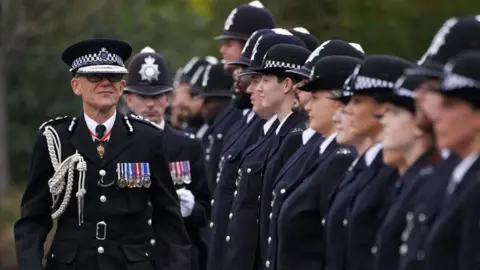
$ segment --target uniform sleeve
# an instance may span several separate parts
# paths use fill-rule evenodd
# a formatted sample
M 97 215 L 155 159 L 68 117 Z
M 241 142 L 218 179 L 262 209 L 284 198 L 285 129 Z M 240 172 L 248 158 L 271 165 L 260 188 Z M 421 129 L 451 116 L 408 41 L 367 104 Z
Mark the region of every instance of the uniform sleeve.
M 460 241 L 461 245 L 459 249 L 458 248 L 459 264 L 458 269 L 460 270 L 479 269 L 480 265 L 480 228 L 479 224 L 480 216 L 480 198 L 478 195 L 480 191 L 480 183 L 476 183 L 468 194 L 462 208 L 462 228 Z
M 52 199 L 48 186 L 48 181 L 53 175 L 54 171 L 49 157 L 45 138 L 38 133 L 31 158 L 29 178 L 21 203 L 21 210 L 20 219 L 15 223 L 14 230 L 16 251 L 19 270 L 43 270 L 42 261 L 44 254 L 43 246 L 47 236 L 52 227 L 51 213 Z
M 168 168 L 168 164 L 165 155 L 166 151 L 164 145 L 163 133 L 161 133 L 152 143 L 157 147 L 152 147 L 153 156 L 151 158 L 151 166 L 152 184 L 150 188 L 150 199 L 152 203 L 152 226 L 155 232 L 159 251 L 159 269 L 166 270 L 188 269 L 190 262 L 190 241 L 181 215 L 179 202 L 173 186 L 173 182 Z
M 205 164 L 203 147 L 199 141 L 192 140 L 190 149 L 191 153 L 191 177 L 192 175 L 191 187 L 190 189 L 195 198 L 195 204 L 194 209 L 192 213 L 189 217 L 185 218 L 185 222 L 187 227 L 199 228 L 200 227 L 205 226 L 210 217 L 210 201 L 211 197 L 206 178 Z

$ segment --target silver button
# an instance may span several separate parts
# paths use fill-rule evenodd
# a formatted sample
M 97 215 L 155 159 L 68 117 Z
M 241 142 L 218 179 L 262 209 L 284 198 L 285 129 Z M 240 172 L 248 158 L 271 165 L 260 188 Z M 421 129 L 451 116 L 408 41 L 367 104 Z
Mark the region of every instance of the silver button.
M 220 171 L 219 173 L 218 171 L 216 175 L 217 177 L 218 179 L 221 175 Z
M 378 253 L 377 252 L 377 247 L 375 246 L 374 245 L 371 249 L 371 253 L 374 254 Z
M 420 213 L 418 217 L 418 221 L 421 223 L 425 222 L 426 220 L 426 215 L 424 213 Z
M 213 206 L 215 201 L 214 200 L 213 198 L 211 201 L 211 206 Z
M 230 156 L 229 154 L 227 158 L 230 159 L 232 157 L 231 153 Z
M 146 257 L 149 257 L 149 253 L 145 253 Z
M 207 161 L 210 160 L 210 155 L 206 155 L 205 158 Z
M 52 253 L 51 256 L 51 258 L 54 258 L 55 256 L 56 255 Z
M 209 228 L 213 228 L 214 226 L 214 222 L 210 222 L 209 226 L 211 227 Z
M 273 214 L 271 212 L 269 215 L 269 219 L 272 219 Z
M 107 201 L 107 197 L 103 195 L 101 196 L 100 197 L 100 201 L 102 202 L 106 202 Z
M 232 219 L 233 217 L 233 213 L 230 213 L 229 215 L 229 219 Z
M 104 249 L 101 245 L 100 247 L 98 247 L 97 251 L 99 254 L 103 254 L 104 253 Z
M 270 267 L 270 262 L 268 259 L 265 263 L 265 267 L 268 268 Z
M 226 236 L 226 242 L 229 242 L 230 240 L 230 236 Z
M 280 192 L 282 194 L 284 194 L 286 191 L 286 189 L 281 189 Z
M 401 245 L 399 251 L 401 255 L 405 255 L 408 251 L 408 247 L 405 243 Z
M 151 205 L 151 201 L 147 201 L 149 202 L 147 203 L 149 207 L 153 206 Z
M 217 134 L 217 139 L 222 139 L 223 135 L 221 134 Z
M 241 169 L 238 169 L 237 173 L 240 174 L 241 173 Z
M 238 193 L 237 190 L 235 190 L 234 195 L 235 196 L 237 196 Z
M 325 226 L 326 220 L 325 218 L 322 218 L 321 222 L 323 226 Z
M 270 244 L 272 239 L 271 237 L 268 237 L 268 244 Z
M 221 161 L 224 161 L 225 159 L 225 157 L 223 156 L 221 156 Z
M 99 175 L 103 177 L 104 176 L 106 175 L 106 171 L 102 169 L 102 170 L 99 171 Z
M 258 195 L 258 199 L 260 202 L 261 198 L 261 195 Z
M 348 225 L 348 220 L 346 219 L 343 220 L 343 225 L 346 226 Z
M 247 173 L 250 173 L 251 172 L 251 168 L 248 168 L 247 171 Z
M 152 219 L 148 219 L 148 225 L 150 225 L 151 227 L 152 223 Z
M 156 244 L 156 240 L 155 239 L 151 239 L 150 241 L 150 245 L 154 246 Z

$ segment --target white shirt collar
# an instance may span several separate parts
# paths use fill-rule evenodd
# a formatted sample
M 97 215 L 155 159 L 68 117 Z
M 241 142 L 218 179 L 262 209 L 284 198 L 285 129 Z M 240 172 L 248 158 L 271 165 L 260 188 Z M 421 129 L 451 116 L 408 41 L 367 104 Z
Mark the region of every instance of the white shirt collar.
M 113 115 L 103 123 L 98 123 L 94 120 L 84 113 L 84 115 L 85 121 L 89 130 L 94 134 L 95 134 L 96 128 L 98 125 L 103 124 L 106 128 L 105 134 L 106 134 L 111 131 L 115 122 L 117 112 L 115 111 Z M 92 136 L 92 139 L 94 139 L 94 136 Z
M 250 122 L 253 118 L 255 116 L 255 112 L 252 110 L 248 113 L 247 118 L 247 124 L 250 123 Z
M 310 128 L 306 129 L 306 130 L 302 132 L 302 140 L 304 146 L 312 137 L 316 132 L 316 131 Z
M 275 133 L 277 136 L 281 128 L 286 121 L 293 112 L 291 111 L 280 123 L 277 128 L 275 132 Z
M 160 124 L 156 125 L 163 130 L 164 130 L 165 126 L 165 122 L 163 119 Z
M 365 154 L 365 162 L 367 166 L 370 166 L 373 162 L 377 156 L 380 151 L 383 147 L 381 143 L 378 143 L 368 149 Z
M 266 135 L 273 124 L 277 119 L 277 116 L 275 115 L 268 120 L 266 122 L 263 126 L 263 130 L 265 135 Z
M 207 124 L 203 124 L 198 130 L 196 133 L 196 137 L 202 139 L 209 127 L 209 125 Z
M 319 152 L 321 153 L 319 154 L 323 154 L 327 148 L 332 142 L 336 138 L 337 134 L 338 133 L 334 133 L 330 135 L 321 143 Z
M 468 156 L 459 163 L 454 170 L 452 174 L 452 181 L 459 183 L 462 181 L 465 175 L 480 156 L 480 153 L 476 152 L 478 153 L 473 153 Z
M 246 116 L 250 111 L 250 109 L 244 109 L 242 112 L 243 116 Z
M 448 149 L 440 149 L 440 154 L 443 160 L 444 158 L 444 160 L 448 159 L 451 154 L 451 151 Z

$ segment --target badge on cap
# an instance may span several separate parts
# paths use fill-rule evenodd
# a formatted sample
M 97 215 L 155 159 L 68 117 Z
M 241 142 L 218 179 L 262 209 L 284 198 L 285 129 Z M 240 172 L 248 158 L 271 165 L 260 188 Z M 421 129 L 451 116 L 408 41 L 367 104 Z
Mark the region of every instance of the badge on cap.
M 145 63 L 144 65 L 143 63 L 139 72 L 140 75 L 142 80 L 147 80 L 150 82 L 153 80 L 158 80 L 158 76 L 160 75 L 160 71 L 158 69 L 158 65 L 155 64 L 155 60 L 156 59 L 151 56 L 149 56 L 144 59 Z
M 141 187 L 149 188 L 151 185 L 149 163 L 117 163 L 117 173 L 118 177 L 117 182 L 118 187 L 123 188 L 143 188 Z

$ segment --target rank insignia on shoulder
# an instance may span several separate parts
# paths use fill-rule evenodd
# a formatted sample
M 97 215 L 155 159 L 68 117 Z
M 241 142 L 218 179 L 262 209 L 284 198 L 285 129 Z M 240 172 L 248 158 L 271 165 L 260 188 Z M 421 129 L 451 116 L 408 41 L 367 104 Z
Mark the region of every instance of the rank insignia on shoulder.
M 301 128 L 295 128 L 290 132 L 292 133 L 296 133 L 305 131 Z
M 192 139 L 195 139 L 197 137 L 195 135 L 191 133 L 185 132 L 184 134 L 188 137 Z
M 424 176 L 432 174 L 434 170 L 433 166 L 430 165 L 426 167 L 421 169 L 419 172 L 419 175 Z
M 178 161 L 170 162 L 169 164 L 169 168 L 170 172 L 174 185 L 181 185 L 185 184 L 187 185 L 191 183 L 191 174 L 190 163 L 187 159 L 187 161 Z
M 62 116 L 64 117 L 57 117 L 44 122 L 39 128 L 39 130 L 42 130 L 45 126 L 61 122 L 66 122 L 64 121 L 72 120 L 72 118 L 67 116 Z M 77 119 L 75 118 L 74 118 L 75 120 Z
M 338 149 L 336 153 L 339 154 L 350 154 L 351 152 L 351 150 L 347 148 L 342 148 Z
M 151 185 L 151 180 L 150 167 L 149 163 L 142 162 L 144 163 L 117 163 L 117 173 L 118 177 L 117 182 L 118 187 L 123 188 L 143 188 L 141 187 L 149 188 Z
M 131 119 L 138 120 L 140 122 L 141 122 L 149 124 L 154 127 L 158 129 L 162 129 L 158 126 L 153 122 L 148 119 L 144 118 L 141 116 L 133 114 L 130 114 Z

